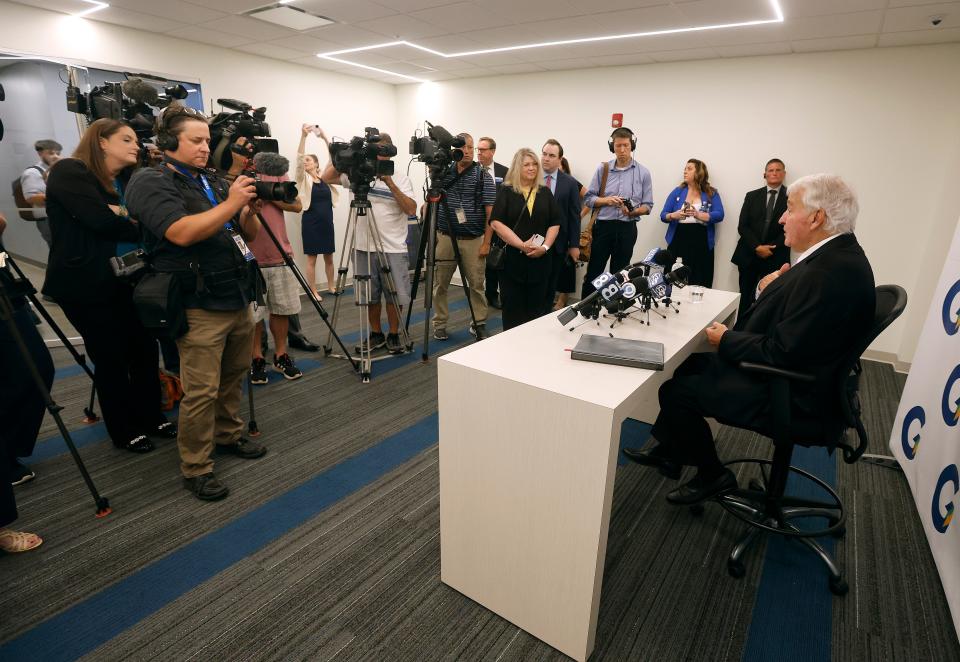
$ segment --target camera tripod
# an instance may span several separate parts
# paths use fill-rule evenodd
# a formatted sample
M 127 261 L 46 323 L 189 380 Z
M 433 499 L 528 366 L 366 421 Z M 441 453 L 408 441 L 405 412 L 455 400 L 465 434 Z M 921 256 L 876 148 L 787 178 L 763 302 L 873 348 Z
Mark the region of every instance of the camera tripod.
M 63 408 L 54 401 L 16 324 L 14 306 L 11 296 L 22 295 L 34 303 L 64 342 L 64 344 L 92 378 L 93 374 L 86 365 L 83 356 L 77 353 L 43 308 L 36 302 L 35 289 L 12 259 L 0 248 L 0 270 L 10 264 L 18 275 L 12 282 L 19 288 L 17 293 L 9 292 L 3 278 L 0 278 L 0 321 L 6 324 L 8 331 L 24 361 L 31 380 L 43 399 L 45 407 L 52 416 L 63 439 L 67 446 L 96 505 L 96 517 L 103 518 L 112 512 L 107 498 L 98 492 L 60 415 Z
M 349 266 L 354 266 L 354 295 L 356 304 L 360 309 L 360 342 L 359 347 L 361 379 L 363 383 L 369 383 L 372 375 L 372 365 L 374 361 L 390 358 L 394 355 L 372 357 L 372 347 L 369 340 L 372 330 L 368 314 L 372 289 L 371 281 L 374 265 L 381 274 L 388 306 L 394 306 L 398 316 L 402 313 L 391 268 L 383 248 L 382 239 L 371 204 L 367 196 L 368 186 L 351 186 L 353 195 L 345 235 L 345 250 L 341 254 L 335 291 L 342 293 L 345 287 Z M 367 244 L 362 248 L 366 255 L 366 274 L 357 274 L 355 261 L 356 255 L 356 235 L 362 221 Z M 401 346 L 406 353 L 412 351 L 413 344 L 404 325 L 398 325 Z M 343 297 L 341 293 L 334 302 L 333 319 L 330 329 L 332 334 L 337 322 Z M 341 357 L 332 353 L 329 335 L 323 349 L 326 356 Z M 373 252 L 367 250 L 372 243 L 375 248 Z
M 422 267 L 426 266 L 424 301 L 424 333 L 422 361 L 426 363 L 429 359 L 429 345 L 431 326 L 431 312 L 433 305 L 433 290 L 436 266 L 437 216 L 439 205 L 443 203 L 447 218 L 451 224 L 455 217 L 451 214 L 444 190 L 439 186 L 440 174 L 431 172 L 429 189 L 427 195 L 427 210 L 425 216 L 425 222 L 421 227 L 421 234 L 411 292 L 411 302 L 416 299 Z M 477 321 L 470 296 L 469 285 L 463 267 L 461 254 L 456 236 L 450 236 L 455 262 L 461 276 L 461 282 L 469 309 L 473 328 L 476 329 Z M 406 316 L 405 327 L 410 328 L 412 305 Z

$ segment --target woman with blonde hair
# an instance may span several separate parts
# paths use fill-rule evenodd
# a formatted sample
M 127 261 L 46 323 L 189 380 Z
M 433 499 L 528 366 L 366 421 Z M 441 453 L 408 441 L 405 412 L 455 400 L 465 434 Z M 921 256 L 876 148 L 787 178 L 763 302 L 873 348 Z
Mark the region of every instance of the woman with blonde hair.
M 504 330 L 509 329 L 539 317 L 543 311 L 543 305 L 549 284 L 550 261 L 542 258 L 548 254 L 558 235 L 561 218 L 561 212 L 549 188 L 538 184 L 543 178 L 540 162 L 535 152 L 528 148 L 522 148 L 516 152 L 496 199 L 489 222 L 506 249 L 500 272 L 500 284 Z
M 329 141 L 321 128 L 316 125 L 303 124 L 299 146 L 295 178 L 302 207 L 302 223 L 301 227 L 303 250 L 307 258 L 306 276 L 314 296 L 322 302 L 322 297 L 316 292 L 316 266 L 318 254 L 323 256 L 328 293 L 336 294 L 333 255 L 335 251 L 335 238 L 333 220 L 333 209 L 338 199 L 338 191 L 321 180 L 321 170 L 318 158 L 315 154 L 305 154 L 306 137 L 312 132 L 324 141 L 329 149 Z

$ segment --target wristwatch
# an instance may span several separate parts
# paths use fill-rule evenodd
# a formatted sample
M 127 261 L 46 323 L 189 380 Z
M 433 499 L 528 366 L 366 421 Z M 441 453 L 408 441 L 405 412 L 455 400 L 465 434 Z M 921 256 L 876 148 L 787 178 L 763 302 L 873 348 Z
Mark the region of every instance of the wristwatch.
M 550 245 L 542 244 L 542 246 L 545 250 L 548 253 L 551 247 Z

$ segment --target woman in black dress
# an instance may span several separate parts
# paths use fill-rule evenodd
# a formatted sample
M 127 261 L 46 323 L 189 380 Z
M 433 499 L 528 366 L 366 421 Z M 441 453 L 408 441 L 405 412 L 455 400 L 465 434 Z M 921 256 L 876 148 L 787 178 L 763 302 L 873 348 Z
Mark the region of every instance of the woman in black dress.
M 308 134 L 315 133 L 326 143 L 329 150 L 329 143 L 323 131 L 318 126 L 305 124 L 302 128 L 302 134 L 298 150 L 296 177 L 302 208 L 302 234 L 303 250 L 307 258 L 306 276 L 314 295 L 319 300 L 323 300 L 316 291 L 316 266 L 318 254 L 323 256 L 328 291 L 336 295 L 333 256 L 335 252 L 335 240 L 333 220 L 333 208 L 337 199 L 337 192 L 321 180 L 321 172 L 317 156 L 313 154 L 305 154 L 305 143 Z
M 500 274 L 500 284 L 504 331 L 539 317 L 542 313 L 549 283 L 550 261 L 545 259 L 559 232 L 561 212 L 549 188 L 538 184 L 543 178 L 540 162 L 535 152 L 527 148 L 521 148 L 515 155 L 495 202 L 491 215 L 491 225 L 501 241 L 506 245 L 504 264 Z
M 114 276 L 109 260 L 139 247 L 140 233 L 135 221 L 128 216 L 125 205 L 124 188 L 139 159 L 139 147 L 135 133 L 125 122 L 102 118 L 89 125 L 72 157 L 58 162 L 48 176 L 46 206 L 53 240 L 43 293 L 52 296 L 84 340 L 85 349 L 95 365 L 95 383 L 107 431 L 116 447 L 139 453 L 154 449 L 148 435 L 175 439 L 176 429 L 161 412 L 158 345 L 142 326 L 132 300 L 132 285 Z

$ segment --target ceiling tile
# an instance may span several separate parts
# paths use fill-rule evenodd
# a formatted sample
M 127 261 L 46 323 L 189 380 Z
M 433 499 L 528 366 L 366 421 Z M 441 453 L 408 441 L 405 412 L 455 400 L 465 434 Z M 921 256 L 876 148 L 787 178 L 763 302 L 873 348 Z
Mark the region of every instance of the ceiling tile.
M 201 27 L 214 29 L 219 31 L 244 37 L 249 41 L 265 41 L 298 34 L 298 32 L 262 21 L 242 16 L 230 16 L 205 23 Z
M 190 26 L 179 28 L 167 34 L 172 37 L 176 37 L 220 47 L 230 48 L 240 46 L 250 41 L 247 39 L 230 34 L 218 32 L 210 29 L 196 26 Z
M 377 0 L 378 4 L 391 8 L 400 13 L 407 13 L 452 4 L 457 0 Z
M 323 16 L 338 22 L 352 23 L 358 21 L 363 21 L 379 19 L 397 14 L 397 10 L 384 6 L 371 0 L 297 0 L 293 5 L 315 15 Z
M 594 30 L 593 34 L 622 34 L 646 32 L 675 29 L 703 23 L 703 21 L 693 21 L 683 14 L 678 8 L 671 6 L 657 6 L 621 11 L 596 14 L 591 17 L 591 22 L 595 22 L 598 29 Z
M 889 0 L 889 7 L 891 8 L 909 6 L 915 6 L 919 5 L 932 4 L 930 0 Z
M 644 7 L 670 4 L 665 0 L 604 0 L 602 4 L 603 11 L 629 10 Z M 567 2 L 577 9 L 581 10 L 583 14 L 591 14 L 599 9 L 597 0 L 567 0 Z
M 841 2 L 834 0 L 779 0 L 784 15 L 788 21 L 798 17 L 817 16 L 881 9 L 886 9 L 889 0 L 845 0 Z
M 618 66 L 654 63 L 654 61 L 649 55 L 645 54 L 634 53 L 630 54 L 615 55 L 603 57 L 599 57 L 583 58 L 590 61 L 591 66 Z
M 872 48 L 876 45 L 877 39 L 877 35 L 865 35 L 793 41 L 791 44 L 794 51 L 799 53 L 808 52 L 840 50 L 846 50 Z
M 726 24 L 757 20 L 764 20 L 776 18 L 768 0 L 697 0 L 692 2 L 685 2 L 677 6 L 680 11 L 687 19 L 691 25 L 705 25 Z
M 566 58 L 539 62 L 536 64 L 546 70 L 555 71 L 583 68 L 585 66 L 597 66 L 594 64 L 590 64 L 589 59 L 581 58 Z
M 418 40 L 417 43 L 425 47 L 444 53 L 450 53 L 482 49 L 483 45 L 461 35 L 443 35 L 445 36 L 434 37 Z
M 657 62 L 670 62 L 707 59 L 712 59 L 718 56 L 715 50 L 711 48 L 698 48 L 694 49 L 684 49 L 671 51 L 657 52 L 648 54 Z
M 352 25 L 394 39 L 420 42 L 418 41 L 424 38 L 448 34 L 448 30 L 419 19 L 403 14 L 399 14 L 383 20 L 360 21 Z
M 166 32 L 190 25 L 189 23 L 181 22 L 115 7 L 110 6 L 106 9 L 97 12 L 97 21 L 105 22 L 151 32 Z
M 882 27 L 882 32 L 914 31 L 926 29 L 933 30 L 940 30 L 960 27 L 960 3 L 941 4 L 907 7 L 888 9 L 885 15 Z M 938 15 L 942 17 L 942 23 L 935 27 L 929 22 L 932 15 Z
M 904 32 L 884 33 L 880 35 L 878 42 L 878 46 L 884 47 L 893 46 L 902 46 L 956 42 L 960 42 L 960 28 L 954 28 L 943 30 L 927 30 Z
M 506 14 L 489 12 L 477 5 L 467 2 L 458 3 L 412 13 L 410 15 L 416 18 L 447 29 L 451 32 L 460 32 L 472 29 L 484 29 L 511 24 L 511 18 Z
M 517 63 L 515 64 L 511 64 L 492 66 L 489 69 L 499 74 L 513 74 L 526 73 L 541 72 L 545 71 L 545 68 L 531 63 Z
M 340 48 L 349 48 L 384 43 L 392 39 L 385 39 L 384 35 L 351 25 L 341 24 L 333 24 L 305 32 L 304 35 L 331 42 L 341 44 Z
M 165 0 L 161 3 L 154 0 L 109 0 L 110 7 L 118 7 L 173 20 L 189 25 L 193 25 L 225 17 L 226 13 L 214 10 L 179 0 Z
M 474 2 L 487 11 L 507 14 L 514 24 L 521 24 L 548 19 L 582 16 L 585 12 L 581 7 L 576 7 L 566 0 L 525 0 L 521 2 L 514 0 L 474 0 Z
M 275 40 L 271 40 L 263 43 L 271 44 L 298 51 L 303 54 L 314 55 L 318 53 L 342 49 L 343 45 L 303 35 L 296 35 Z
M 250 53 L 267 57 L 287 60 L 291 60 L 303 57 L 303 53 L 298 50 L 289 49 L 274 43 L 262 43 L 248 44 L 238 49 Z
M 497 48 L 514 46 L 541 41 L 541 36 L 526 26 L 503 26 L 494 28 L 461 32 L 459 35 L 479 44 L 484 48 Z
M 523 63 L 529 63 L 523 55 L 527 51 L 510 51 L 501 53 L 491 53 L 472 56 L 467 56 L 459 59 L 484 67 L 493 67 L 504 66 Z
M 722 46 L 714 47 L 714 50 L 722 57 L 740 57 L 785 54 L 791 53 L 792 49 L 788 43 L 770 43 L 766 44 L 749 44 L 729 46 Z
M 874 11 L 860 12 L 818 17 L 803 17 L 792 20 L 785 24 L 785 34 L 791 40 L 809 40 L 821 38 L 871 34 L 875 34 L 879 31 L 883 16 L 883 11 Z
M 712 30 L 701 33 L 704 42 L 712 46 L 734 46 L 747 44 L 776 42 L 788 44 L 787 25 L 778 23 L 753 26 L 746 26 L 738 28 Z
M 230 14 L 241 14 L 247 11 L 271 4 L 269 1 L 259 0 L 187 0 L 192 4 L 200 5 L 206 7 Z

